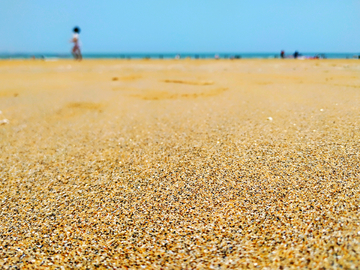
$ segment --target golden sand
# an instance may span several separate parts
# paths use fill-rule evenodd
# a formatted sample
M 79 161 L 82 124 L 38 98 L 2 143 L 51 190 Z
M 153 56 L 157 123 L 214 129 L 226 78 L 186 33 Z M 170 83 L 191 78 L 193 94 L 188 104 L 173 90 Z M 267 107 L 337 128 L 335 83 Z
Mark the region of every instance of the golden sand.
M 268 269 L 329 269 L 333 268 L 356 269 L 360 264 L 360 60 L 274 60 L 86 60 L 82 62 L 65 61 L 0 61 L 0 68 L 0 264 L 0 268 L 64 268 L 201 269 L 249 268 Z

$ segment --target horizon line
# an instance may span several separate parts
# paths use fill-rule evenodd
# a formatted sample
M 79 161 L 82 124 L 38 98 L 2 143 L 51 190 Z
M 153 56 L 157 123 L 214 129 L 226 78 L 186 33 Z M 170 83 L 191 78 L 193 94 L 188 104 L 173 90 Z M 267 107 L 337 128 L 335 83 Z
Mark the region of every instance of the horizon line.
M 235 51 L 218 51 L 204 52 L 194 51 L 172 52 L 158 52 L 160 51 L 154 52 L 110 52 L 84 52 L 81 54 L 277 54 L 281 52 L 281 50 L 277 51 L 257 52 Z M 22 52 L 20 51 L 16 52 L 12 52 L 0 51 L 0 54 L 57 54 L 61 55 L 65 54 L 67 55 L 71 55 L 71 52 Z M 333 54 L 360 54 L 360 50 L 359 52 L 345 52 L 323 51 L 304 51 L 296 50 L 302 54 L 310 53 Z M 286 50 L 284 50 L 285 52 L 286 54 Z

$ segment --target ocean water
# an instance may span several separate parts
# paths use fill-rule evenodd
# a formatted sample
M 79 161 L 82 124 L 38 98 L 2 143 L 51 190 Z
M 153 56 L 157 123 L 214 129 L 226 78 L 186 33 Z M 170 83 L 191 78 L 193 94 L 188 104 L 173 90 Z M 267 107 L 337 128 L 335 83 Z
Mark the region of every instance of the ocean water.
M 256 58 L 263 59 L 279 58 L 280 54 L 276 52 L 268 53 L 252 53 L 231 52 L 227 53 L 83 53 L 83 59 L 173 59 L 177 57 L 182 59 L 186 58 L 199 59 L 213 59 L 217 57 L 221 59 L 252 59 Z M 38 59 L 67 59 L 72 58 L 72 54 L 40 53 L 0 53 L 0 59 L 30 59 L 34 57 Z M 331 53 L 312 52 L 308 53 L 301 53 L 302 58 L 308 58 L 316 56 L 320 56 L 320 58 L 339 59 L 349 59 L 353 58 L 360 59 L 360 52 L 356 53 Z M 287 54 L 286 57 L 292 57 L 292 54 Z

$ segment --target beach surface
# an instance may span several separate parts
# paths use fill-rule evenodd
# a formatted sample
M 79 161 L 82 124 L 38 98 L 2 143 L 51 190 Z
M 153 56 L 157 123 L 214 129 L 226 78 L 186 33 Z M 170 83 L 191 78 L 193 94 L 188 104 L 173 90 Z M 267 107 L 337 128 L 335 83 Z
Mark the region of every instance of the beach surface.
M 280 269 L 330 269 L 334 268 L 355 269 L 359 267 L 360 253 L 360 60 L 185 60 L 85 60 L 81 62 L 66 60 L 51 61 L 29 60 L 0 60 L 0 268 L 93 268 L 126 269 L 212 269 L 237 268 Z

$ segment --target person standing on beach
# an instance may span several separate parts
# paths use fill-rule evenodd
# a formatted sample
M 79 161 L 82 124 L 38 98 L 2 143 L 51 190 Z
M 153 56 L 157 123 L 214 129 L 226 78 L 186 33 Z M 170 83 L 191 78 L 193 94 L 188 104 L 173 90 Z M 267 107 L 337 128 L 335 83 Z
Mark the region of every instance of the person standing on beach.
M 72 53 L 74 57 L 75 60 L 79 60 L 80 61 L 82 60 L 82 56 L 80 48 L 80 42 L 79 37 L 80 29 L 79 27 L 75 27 L 73 30 L 74 33 L 71 42 L 75 44 L 74 45 L 72 49 Z

